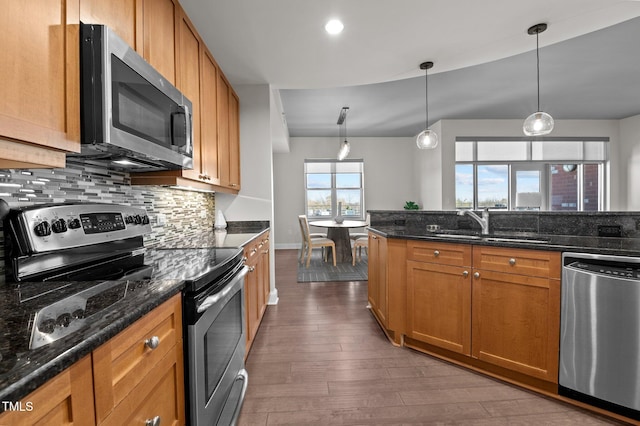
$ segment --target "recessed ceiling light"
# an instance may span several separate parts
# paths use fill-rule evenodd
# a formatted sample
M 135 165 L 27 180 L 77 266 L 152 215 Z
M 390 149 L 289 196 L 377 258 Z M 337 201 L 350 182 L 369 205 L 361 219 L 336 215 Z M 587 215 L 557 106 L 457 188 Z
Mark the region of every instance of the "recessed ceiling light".
M 335 19 L 331 19 L 333 20 L 328 21 L 326 25 L 325 24 L 325 29 L 328 33 L 333 35 L 341 33 L 344 27 L 343 23 L 339 20 Z

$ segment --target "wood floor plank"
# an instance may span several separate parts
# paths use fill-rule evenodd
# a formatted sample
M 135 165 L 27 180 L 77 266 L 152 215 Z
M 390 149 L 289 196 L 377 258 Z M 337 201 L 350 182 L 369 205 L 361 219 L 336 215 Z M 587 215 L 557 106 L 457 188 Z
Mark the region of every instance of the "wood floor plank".
M 269 306 L 247 359 L 249 385 L 239 421 L 241 426 L 292 425 L 498 425 L 537 425 L 565 426 L 616 425 L 620 423 L 559 402 L 408 349 L 395 347 L 390 344 L 367 308 L 367 282 L 296 283 L 297 250 L 276 250 L 276 280 L 280 299 L 278 305 Z

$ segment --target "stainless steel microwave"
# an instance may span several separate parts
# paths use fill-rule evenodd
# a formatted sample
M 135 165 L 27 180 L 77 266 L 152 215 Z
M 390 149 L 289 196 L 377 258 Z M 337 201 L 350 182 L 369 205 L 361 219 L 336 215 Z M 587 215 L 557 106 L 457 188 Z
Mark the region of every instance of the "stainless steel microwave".
M 108 167 L 133 171 L 150 171 L 180 169 L 191 169 L 193 165 L 192 104 L 183 94 L 110 29 L 104 25 L 81 24 L 80 57 L 81 61 L 81 153 L 70 155 L 108 163 Z

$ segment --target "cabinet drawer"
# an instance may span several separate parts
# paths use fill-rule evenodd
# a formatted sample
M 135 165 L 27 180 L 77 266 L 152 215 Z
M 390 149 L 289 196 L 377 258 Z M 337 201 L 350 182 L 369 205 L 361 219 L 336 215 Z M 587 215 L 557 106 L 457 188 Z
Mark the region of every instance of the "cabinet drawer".
M 422 262 L 436 263 L 455 266 L 471 266 L 471 246 L 467 244 L 444 243 L 440 242 L 424 241 L 408 241 L 407 246 L 407 259 Z
M 99 422 L 103 419 L 141 383 L 166 354 L 170 352 L 177 344 L 181 349 L 182 343 L 182 327 L 181 294 L 173 297 L 133 324 L 93 352 L 93 359 L 96 407 L 96 416 Z M 157 336 L 159 342 L 156 348 L 152 349 L 145 341 Z
M 475 246 L 473 249 L 473 268 L 480 269 L 532 276 L 559 279 L 561 274 L 561 252 L 506 248 L 482 246 Z
M 150 420 L 157 418 L 161 425 L 184 425 L 184 394 L 182 385 L 184 381 L 182 354 L 182 347 L 176 345 L 164 356 L 126 399 L 116 406 L 112 413 L 101 424 L 105 426 L 136 425 L 145 425 Z

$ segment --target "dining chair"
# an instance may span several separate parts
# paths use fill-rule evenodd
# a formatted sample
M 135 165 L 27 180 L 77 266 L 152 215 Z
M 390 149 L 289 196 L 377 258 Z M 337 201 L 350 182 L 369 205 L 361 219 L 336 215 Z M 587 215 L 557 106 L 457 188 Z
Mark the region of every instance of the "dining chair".
M 302 231 L 304 225 L 308 230 L 308 219 L 306 215 L 298 215 L 299 223 L 301 220 L 305 223 L 300 223 L 301 229 L 302 237 L 301 248 L 299 258 L 299 263 L 304 263 L 304 258 L 307 248 L 306 239 L 304 238 L 304 234 Z M 311 239 L 318 238 L 327 238 L 327 233 L 310 233 L 309 235 Z
M 349 235 L 351 240 L 354 241 L 360 238 L 367 237 L 368 239 L 368 233 L 354 232 Z M 366 215 L 366 221 L 365 219 L 366 226 L 370 226 L 370 215 L 368 212 Z
M 325 237 L 317 237 L 311 238 L 308 221 L 306 215 L 299 215 L 299 221 L 303 242 L 303 247 L 302 262 L 304 262 L 304 258 L 306 254 L 306 267 L 309 268 L 313 248 L 322 248 L 324 253 L 324 248 L 332 248 L 333 266 L 336 266 L 336 249 L 334 241 Z M 323 255 L 323 259 L 326 260 Z
M 357 238 L 354 242 L 352 250 L 352 265 L 355 266 L 356 262 L 356 257 L 358 257 L 358 262 L 362 260 L 362 249 L 368 250 L 368 236 L 364 237 Z

